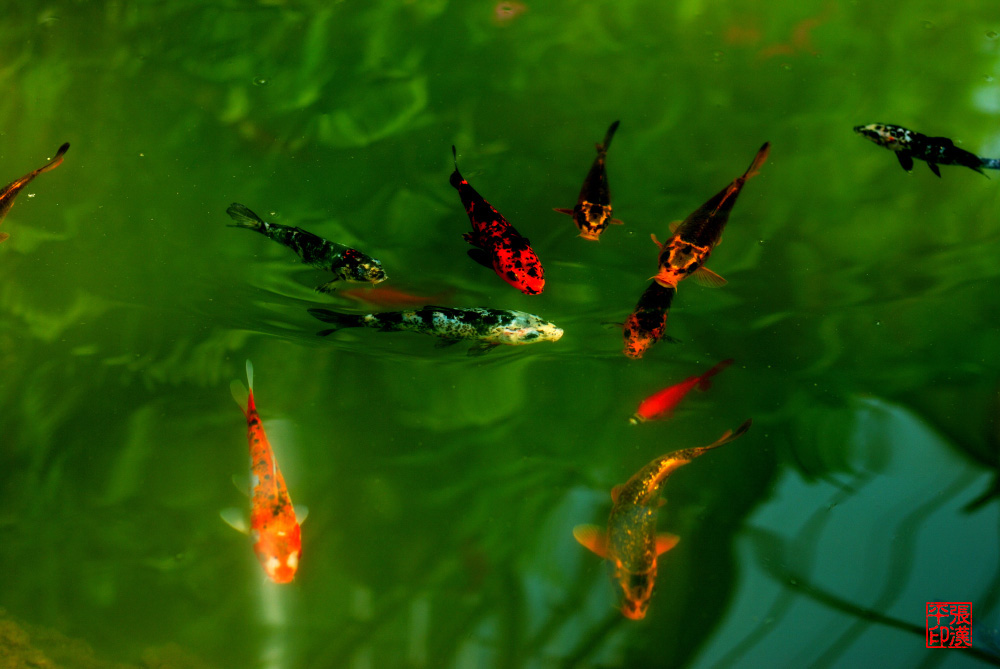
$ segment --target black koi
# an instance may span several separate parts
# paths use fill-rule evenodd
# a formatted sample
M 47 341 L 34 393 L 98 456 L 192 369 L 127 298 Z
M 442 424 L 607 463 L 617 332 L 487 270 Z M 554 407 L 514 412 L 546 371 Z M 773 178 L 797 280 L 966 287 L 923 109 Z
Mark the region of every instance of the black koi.
M 914 158 L 924 160 L 935 175 L 941 177 L 938 165 L 952 165 L 965 166 L 987 177 L 981 168 L 1000 169 L 1000 159 L 983 158 L 954 145 L 953 140 L 943 137 L 930 137 L 896 125 L 876 123 L 854 127 L 854 131 L 878 145 L 893 151 L 903 169 L 908 172 L 912 171 Z
M 612 208 L 605 164 L 606 155 L 613 136 L 620 122 L 616 120 L 610 126 L 602 143 L 596 145 L 597 155 L 582 185 L 577 202 L 573 209 L 557 208 L 553 210 L 557 212 L 571 215 L 580 232 L 580 237 L 589 240 L 598 241 L 600 236 L 609 224 L 623 225 L 623 222 L 612 217 Z

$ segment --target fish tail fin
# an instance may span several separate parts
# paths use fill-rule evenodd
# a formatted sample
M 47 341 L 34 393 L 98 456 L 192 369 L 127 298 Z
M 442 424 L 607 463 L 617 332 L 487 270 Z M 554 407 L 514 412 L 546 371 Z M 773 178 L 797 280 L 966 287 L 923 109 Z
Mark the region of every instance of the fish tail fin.
M 1000 159 L 988 158 L 980 158 L 980 167 L 990 169 L 1000 170 Z
M 608 129 L 602 143 L 596 146 L 598 153 L 604 154 L 608 151 L 611 141 L 621 121 L 617 120 L 611 124 Z
M 59 166 L 63 161 L 63 156 L 71 145 L 67 142 L 60 146 L 55 155 L 46 165 L 36 170 L 36 174 L 38 174 L 52 170 Z
M 327 309 L 317 308 L 312 308 L 307 311 L 316 318 L 324 322 L 333 324 L 334 327 L 319 332 L 319 336 L 326 336 L 343 328 L 361 326 L 363 322 L 363 317 L 358 315 L 344 314 Z
M 752 419 L 748 419 L 743 423 L 734 431 L 728 430 L 716 441 L 706 446 L 690 450 L 699 452 L 695 455 L 700 455 L 702 452 L 713 449 L 733 441 L 740 437 L 748 431 L 752 424 Z
M 452 146 L 454 166 L 454 170 L 450 177 L 450 183 L 454 188 L 458 188 L 464 180 L 459 171 L 457 164 L 457 153 L 456 148 L 453 144 Z
M 760 168 L 766 160 L 769 154 L 770 147 L 769 142 L 765 142 L 758 151 L 750 166 L 741 178 L 744 182 L 757 174 Z
M 711 377 L 717 374 L 733 363 L 734 359 L 727 359 L 718 363 L 702 375 L 698 387 L 702 391 L 709 389 L 711 386 Z
M 232 203 L 226 210 L 227 214 L 236 222 L 235 226 L 229 227 L 241 227 L 256 230 L 261 230 L 264 225 L 264 221 L 254 212 L 245 206 L 239 203 Z
M 246 368 L 248 387 L 238 380 L 233 380 L 230 384 L 231 393 L 233 398 L 243 411 L 245 416 L 249 416 L 250 412 L 255 411 L 255 406 L 253 398 L 253 367 L 249 358 L 246 362 Z

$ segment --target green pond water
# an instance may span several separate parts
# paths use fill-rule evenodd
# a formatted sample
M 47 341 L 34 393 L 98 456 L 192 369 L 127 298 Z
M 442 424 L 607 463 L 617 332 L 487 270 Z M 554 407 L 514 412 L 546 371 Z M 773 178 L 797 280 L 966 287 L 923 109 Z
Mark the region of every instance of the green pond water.
M 0 246 L 0 605 L 18 620 L 85 641 L 104 661 L 151 667 L 146 649 L 172 644 L 210 667 L 916 667 L 976 667 L 1000 664 L 1000 418 L 1000 176 L 943 165 L 940 180 L 920 160 L 908 175 L 890 153 L 851 132 L 858 123 L 887 122 L 950 138 L 977 155 L 1000 157 L 1000 16 L 990 0 L 753 2 L 736 0 L 525 1 L 527 11 L 498 19 L 492 0 L 71 1 L 5 3 L 0 57 L 0 184 L 22 176 L 70 141 L 64 164 L 29 184 L 0 228 L 12 236 Z M 466 344 L 437 349 L 432 337 L 355 329 L 320 338 L 308 307 L 363 313 L 384 308 L 312 290 L 330 277 L 260 235 L 226 226 L 230 202 L 368 252 L 383 262 L 391 288 L 446 305 L 528 310 L 564 328 L 562 340 L 468 356 Z M 656 592 L 644 621 L 624 619 L 608 564 L 575 543 L 574 525 L 607 522 L 611 489 L 661 453 L 710 443 L 751 417 L 750 433 L 671 476 L 657 527 L 682 538 L 660 561 Z M 709 266 L 730 281 L 722 289 L 682 283 L 662 342 L 637 361 L 624 357 L 619 327 L 657 269 L 652 241 L 743 172 L 761 143 L 771 141 L 770 159 L 744 189 Z M 230 479 L 247 471 L 246 424 L 228 389 L 252 359 L 258 407 L 295 503 L 309 506 L 300 568 L 291 586 L 269 584 L 245 537 L 221 522 L 220 509 L 249 506 Z M 464 177 L 527 237 L 546 267 L 545 293 L 524 296 L 466 257 L 469 220 L 448 180 L 454 143 Z M 572 207 L 605 129 L 621 119 L 607 162 L 617 225 L 590 243 L 554 207 Z M 692 392 L 669 421 L 629 425 L 639 400 L 727 358 L 736 359 L 707 392 Z M 925 648 L 925 605 L 971 601 L 973 651 Z

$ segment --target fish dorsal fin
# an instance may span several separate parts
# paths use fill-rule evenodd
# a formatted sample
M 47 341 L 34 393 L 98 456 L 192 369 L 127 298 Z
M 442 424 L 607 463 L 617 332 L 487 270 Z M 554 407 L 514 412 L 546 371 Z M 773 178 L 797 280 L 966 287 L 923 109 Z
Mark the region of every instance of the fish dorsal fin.
M 309 507 L 304 505 L 294 505 L 294 511 L 296 518 L 296 522 L 301 525 L 305 522 L 309 515 Z
M 720 287 L 728 284 L 727 280 L 711 270 L 703 266 L 697 269 L 692 275 L 696 282 L 703 286 L 712 287 Z
M 554 208 L 554 211 L 564 214 L 572 216 L 574 213 L 573 209 L 561 208 Z
M 658 248 L 662 249 L 664 245 L 658 239 L 655 233 L 651 233 L 651 238 L 654 243 L 658 246 Z
M 222 520 L 236 530 L 244 534 L 249 534 L 249 524 L 246 512 L 231 506 L 220 511 L 220 516 Z
M 623 488 L 623 486 L 619 484 L 614 486 L 611 490 L 611 498 L 613 503 L 617 503 L 618 499 Z
M 677 229 L 678 229 L 682 222 L 681 220 L 674 220 L 676 221 L 672 221 L 669 225 L 669 229 L 671 233 L 675 233 Z
M 247 389 L 240 380 L 233 380 L 230 384 L 230 388 L 232 396 L 235 401 L 245 413 L 248 404 L 249 394 Z
M 606 531 L 599 526 L 587 524 L 574 527 L 573 532 L 574 538 L 583 546 L 603 558 L 608 558 L 607 552 L 608 540 Z
M 674 548 L 680 540 L 679 536 L 667 533 L 661 533 L 656 535 L 656 555 L 658 556 Z

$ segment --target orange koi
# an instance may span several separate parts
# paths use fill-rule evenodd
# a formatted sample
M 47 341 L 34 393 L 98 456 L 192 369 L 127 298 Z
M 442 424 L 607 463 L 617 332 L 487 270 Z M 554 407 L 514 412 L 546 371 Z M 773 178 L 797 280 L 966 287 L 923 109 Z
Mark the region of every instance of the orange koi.
M 0 192 L 0 223 L 3 220 L 13 205 L 16 197 L 22 189 L 28 185 L 32 180 L 40 174 L 54 169 L 62 163 L 64 155 L 69 147 L 69 143 L 64 143 L 58 150 L 56 154 L 49 163 L 29 173 L 5 186 Z M 0 232 L 0 243 L 9 238 L 9 234 Z
M 614 575 L 624 593 L 621 613 L 632 620 L 640 620 L 645 617 L 656 579 L 658 556 L 672 549 L 681 540 L 677 535 L 656 532 L 657 509 L 664 503 L 659 493 L 672 472 L 708 451 L 737 439 L 750 429 L 752 421 L 747 419 L 735 432 L 727 431 L 715 442 L 706 446 L 675 451 L 654 460 L 634 474 L 625 484 L 614 487 L 611 492 L 613 503 L 606 530 L 594 525 L 579 525 L 572 532 L 579 543 L 601 557 L 610 560 L 614 566 Z
M 726 284 L 726 280 L 703 266 L 714 248 L 721 240 L 722 233 L 739 193 L 747 180 L 756 174 L 769 154 L 769 143 L 765 143 L 759 150 L 747 171 L 698 208 L 682 222 L 671 227 L 673 234 L 665 243 L 659 242 L 654 233 L 651 237 L 660 249 L 658 260 L 659 272 L 653 278 L 662 286 L 676 288 L 678 283 L 689 275 L 693 275 L 697 281 L 709 286 L 717 287 Z
M 703 391 L 708 389 L 711 385 L 710 378 L 732 364 L 733 359 L 728 359 L 720 362 L 704 373 L 700 375 L 690 377 L 679 383 L 662 390 L 652 395 L 641 402 L 635 414 L 629 418 L 629 423 L 636 424 L 650 420 L 655 420 L 669 418 L 673 410 L 686 394 L 696 386 Z
M 247 431 L 251 461 L 251 504 L 249 528 L 255 554 L 268 577 L 274 582 L 279 584 L 291 582 L 297 570 L 301 555 L 301 538 L 300 521 L 297 517 L 281 472 L 277 464 L 255 405 L 253 393 L 253 367 L 248 359 L 246 365 L 248 389 L 235 379 L 231 385 L 233 396 L 241 407 L 246 404 Z

